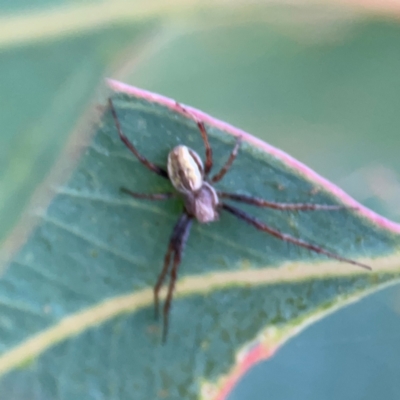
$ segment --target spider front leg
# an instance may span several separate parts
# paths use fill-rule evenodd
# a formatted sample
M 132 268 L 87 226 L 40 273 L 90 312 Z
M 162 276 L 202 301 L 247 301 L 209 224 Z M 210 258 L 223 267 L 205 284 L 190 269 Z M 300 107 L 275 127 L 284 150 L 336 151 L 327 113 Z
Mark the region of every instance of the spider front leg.
M 108 101 L 109 106 L 116 126 L 119 136 L 121 140 L 126 146 L 136 157 L 140 162 L 150 170 L 155 173 L 164 178 L 169 179 L 168 174 L 166 170 L 152 163 L 139 153 L 132 143 L 129 140 L 122 131 L 122 129 L 115 109 L 111 98 L 109 98 Z
M 189 235 L 192 222 L 192 217 L 185 213 L 184 212 L 175 225 L 171 236 L 167 252 L 164 259 L 164 264 L 155 286 L 154 287 L 154 296 L 155 316 L 158 317 L 159 301 L 159 292 L 167 274 L 168 274 L 171 258 L 173 255 L 173 260 L 172 267 L 170 271 L 170 280 L 163 310 L 163 331 L 162 338 L 164 344 L 166 340 L 168 331 L 169 313 L 172 301 L 178 270 L 181 260 L 182 253 Z
M 335 253 L 326 250 L 320 247 L 307 242 L 300 239 L 295 238 L 289 235 L 272 228 L 253 217 L 241 210 L 224 203 L 221 206 L 223 209 L 240 219 L 255 227 L 257 229 L 264 232 L 268 233 L 277 238 L 284 241 L 292 243 L 296 245 L 307 249 L 319 254 L 323 254 L 329 257 L 340 261 L 359 266 L 369 270 L 373 269 L 369 266 L 347 258 L 345 258 Z
M 207 177 L 213 166 L 213 160 L 212 149 L 209 142 L 207 132 L 203 121 L 200 120 L 193 114 L 179 103 L 176 101 L 176 107 L 184 114 L 194 121 L 197 125 L 203 140 L 205 147 L 206 156 L 206 160 L 204 170 L 205 177 L 206 175 Z

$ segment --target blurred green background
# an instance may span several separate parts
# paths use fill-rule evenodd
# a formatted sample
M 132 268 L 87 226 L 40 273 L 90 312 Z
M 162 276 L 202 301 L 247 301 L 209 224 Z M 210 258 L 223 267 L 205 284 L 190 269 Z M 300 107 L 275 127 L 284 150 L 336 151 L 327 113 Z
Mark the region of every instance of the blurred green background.
M 393 220 L 400 222 L 400 99 L 400 24 L 396 15 L 361 14 L 361 10 L 345 6 L 306 4 L 285 7 L 257 2 L 226 2 L 171 1 L 115 1 L 14 1 L 0 0 L 0 241 L 5 240 L 35 190 L 52 168 L 81 117 L 96 94 L 105 76 L 117 78 L 133 85 L 161 93 L 198 108 L 240 127 L 291 154 L 343 188 L 362 203 Z M 271 360 L 257 366 L 246 376 L 231 395 L 230 400 L 248 399 L 400 399 L 400 333 L 400 288 L 393 287 L 340 311 L 313 326 L 291 341 Z

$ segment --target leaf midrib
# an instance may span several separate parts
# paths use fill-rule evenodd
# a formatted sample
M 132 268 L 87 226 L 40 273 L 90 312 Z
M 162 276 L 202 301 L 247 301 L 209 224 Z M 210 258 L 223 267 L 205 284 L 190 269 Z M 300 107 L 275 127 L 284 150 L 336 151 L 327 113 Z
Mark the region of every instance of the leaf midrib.
M 0 358 L 0 375 L 4 374 L 24 363 L 28 360 L 36 357 L 54 345 L 66 339 L 77 335 L 104 322 L 124 313 L 132 313 L 142 308 L 151 306 L 153 301 L 153 290 L 149 288 L 140 291 L 111 298 L 93 306 L 77 312 L 66 317 L 53 326 L 38 333 L 3 354 Z M 226 271 L 187 277 L 182 278 L 177 286 L 176 298 L 180 298 L 195 295 L 203 295 L 221 289 L 232 287 L 253 287 L 271 285 L 286 282 L 303 282 L 319 279 L 325 280 L 335 277 L 368 275 L 370 272 L 335 262 L 329 261 L 310 264 L 306 263 L 288 263 L 277 269 L 265 268 L 254 270 L 244 270 Z M 395 273 L 400 264 L 400 253 L 392 256 L 366 261 L 374 266 L 374 273 Z M 345 298 L 346 301 L 357 298 L 361 295 L 366 295 L 369 291 L 362 290 Z M 390 284 L 396 283 L 399 279 L 393 279 Z M 327 308 L 326 313 L 330 312 Z

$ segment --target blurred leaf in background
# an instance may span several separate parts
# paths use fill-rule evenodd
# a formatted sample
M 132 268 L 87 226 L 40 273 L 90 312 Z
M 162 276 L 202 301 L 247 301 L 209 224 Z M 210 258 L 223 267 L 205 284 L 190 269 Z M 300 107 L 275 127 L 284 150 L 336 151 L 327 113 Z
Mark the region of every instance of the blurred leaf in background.
M 285 7 L 259 2 L 214 2 L 182 1 L 166 2 L 122 1 L 50 2 L 9 2 L 2 0 L 0 4 L 0 127 L 0 239 L 5 240 L 35 190 L 49 172 L 91 101 L 96 101 L 98 87 L 107 74 L 138 86 L 164 94 L 201 109 L 241 127 L 288 152 L 339 185 L 366 205 L 395 220 L 400 221 L 400 183 L 398 94 L 400 90 L 400 26 L 397 19 L 400 11 L 391 2 L 351 2 L 337 6 L 333 1 L 323 6 L 305 2 L 297 6 Z M 398 372 L 399 345 L 398 288 L 392 288 L 324 320 L 295 339 L 271 361 L 260 366 L 244 380 L 241 394 L 253 389 L 253 399 L 263 398 L 263 392 L 274 393 L 274 398 L 321 398 L 356 398 L 375 399 L 377 393 L 386 399 L 398 399 L 400 392 L 391 372 Z M 271 369 L 285 379 L 289 374 L 297 391 L 290 394 Z M 378 13 L 385 12 L 385 18 L 363 14 L 368 6 Z M 352 354 L 353 363 L 339 373 L 347 354 Z M 318 347 L 311 346 L 317 339 L 326 344 L 322 356 Z M 296 341 L 300 341 L 307 352 L 295 352 Z M 379 374 L 374 365 L 382 366 L 384 374 Z M 311 375 L 300 375 L 301 370 L 308 370 Z

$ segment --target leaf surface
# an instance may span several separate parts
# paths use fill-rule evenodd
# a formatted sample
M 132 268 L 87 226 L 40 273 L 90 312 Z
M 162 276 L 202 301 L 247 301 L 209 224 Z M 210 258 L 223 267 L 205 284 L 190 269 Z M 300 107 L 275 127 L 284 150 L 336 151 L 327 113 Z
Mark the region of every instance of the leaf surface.
M 368 293 L 398 280 L 400 265 L 398 252 L 400 227 L 358 204 L 339 189 L 284 153 L 233 127 L 193 110 L 196 115 L 205 121 L 214 153 L 215 171 L 224 163 L 235 142 L 234 135 L 241 135 L 244 141 L 237 160 L 218 188 L 282 202 L 307 202 L 355 207 L 334 211 L 285 212 L 237 205 L 274 228 L 372 266 L 372 272 L 332 260 L 279 240 L 223 213 L 219 221 L 209 225 L 194 224 L 180 268 L 167 345 L 160 345 L 160 324 L 153 319 L 152 288 L 160 271 L 171 231 L 182 210 L 182 202 L 178 200 L 155 202 L 133 199 L 119 191 L 122 186 L 145 194 L 172 190 L 170 183 L 145 169 L 119 140 L 111 114 L 106 110 L 91 142 L 68 181 L 56 188 L 56 194 L 48 208 L 39 215 L 39 222 L 27 241 L 13 257 L 0 281 L 0 392 L 21 399 L 88 398 L 150 399 L 205 398 L 224 399 L 239 377 L 254 363 L 273 354 L 279 345 L 310 323 L 335 309 Z M 203 157 L 204 151 L 200 135 L 195 124 L 177 111 L 174 101 L 111 81 L 114 101 L 124 132 L 143 154 L 156 164 L 165 165 L 168 152 L 177 144 L 186 144 Z

